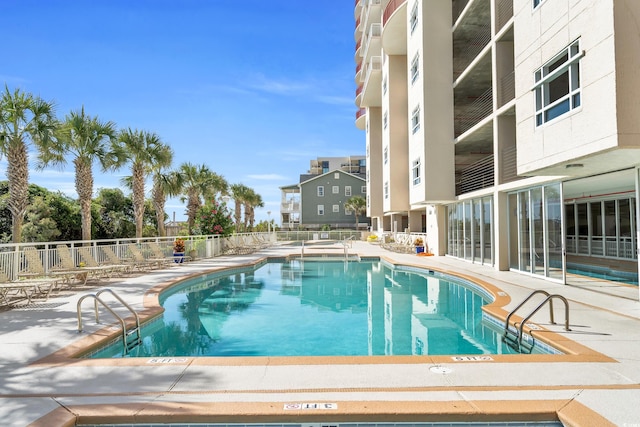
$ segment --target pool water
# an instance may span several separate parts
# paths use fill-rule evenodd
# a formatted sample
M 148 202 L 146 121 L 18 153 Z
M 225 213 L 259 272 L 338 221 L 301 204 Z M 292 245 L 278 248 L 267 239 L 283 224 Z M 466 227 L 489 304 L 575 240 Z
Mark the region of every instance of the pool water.
M 574 264 L 568 263 L 567 266 L 567 273 L 570 273 L 595 278 L 618 282 L 638 286 L 638 274 L 634 272 L 617 271 L 604 267 L 589 265 Z
M 481 307 L 489 298 L 460 279 L 425 270 L 396 267 L 378 260 L 357 262 L 343 261 L 310 262 L 295 260 L 263 263 L 255 268 L 238 269 L 224 275 L 213 274 L 190 280 L 164 294 L 160 300 L 165 310 L 162 317 L 143 328 L 143 342 L 127 356 L 152 357 L 179 356 L 350 356 L 373 355 L 466 355 L 512 353 L 511 349 L 501 343 L 501 335 L 483 319 Z M 91 357 L 123 357 L 122 345 L 114 345 L 101 351 Z

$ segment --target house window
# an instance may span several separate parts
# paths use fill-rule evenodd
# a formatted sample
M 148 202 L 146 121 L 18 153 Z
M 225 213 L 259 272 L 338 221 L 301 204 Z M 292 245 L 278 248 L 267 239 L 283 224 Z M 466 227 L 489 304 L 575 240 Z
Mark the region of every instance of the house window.
M 349 216 L 353 215 L 353 210 L 349 209 L 346 207 L 345 206 L 345 210 L 344 214 L 347 216 Z
M 366 194 L 367 187 L 365 186 L 361 186 L 361 193 Z
M 418 22 L 418 2 L 416 1 L 413 8 L 411 13 L 410 22 L 411 33 L 412 35 L 416 27 Z
M 332 186 L 332 193 L 335 194 L 339 194 L 339 186 Z
M 337 204 L 335 204 L 331 207 L 333 208 L 333 212 L 336 213 L 340 211 L 340 206 Z
M 388 181 L 384 183 L 384 198 L 387 199 L 389 198 L 389 185 Z
M 411 118 L 411 125 L 412 133 L 415 134 L 420 128 L 420 107 L 418 106 L 413 110 Z
M 323 216 L 324 214 L 324 205 L 317 205 L 317 212 L 318 216 Z
M 418 54 L 417 52 L 412 61 L 411 66 L 410 73 L 411 71 L 411 81 L 412 85 L 415 82 L 419 75 L 419 52 Z
M 345 186 L 345 196 L 350 197 L 352 194 L 352 190 L 351 186 Z
M 536 127 L 544 124 L 580 106 L 581 102 L 580 77 L 580 60 L 584 54 L 580 49 L 579 39 L 566 48 L 534 73 L 535 87 Z
M 385 147 L 383 153 L 384 164 L 387 164 L 388 162 L 388 147 Z
M 340 174 L 337 172 L 335 173 L 334 174 L 334 179 L 336 179 L 336 180 L 340 178 Z
M 388 112 L 385 111 L 384 115 L 383 116 L 383 129 L 386 129 L 388 125 Z
M 317 189 L 317 196 L 319 197 L 323 197 L 324 195 L 324 186 L 318 186 Z
M 417 185 L 420 184 L 421 180 L 421 171 L 420 173 L 421 165 L 421 159 L 419 158 L 412 162 L 412 171 L 413 185 Z

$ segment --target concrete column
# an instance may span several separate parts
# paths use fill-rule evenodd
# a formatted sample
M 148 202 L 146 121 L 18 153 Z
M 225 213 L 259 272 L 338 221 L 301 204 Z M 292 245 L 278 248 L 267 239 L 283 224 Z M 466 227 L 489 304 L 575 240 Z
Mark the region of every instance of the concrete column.
M 497 270 L 504 271 L 509 270 L 509 232 L 508 223 L 509 219 L 508 204 L 508 193 L 496 191 L 494 194 L 493 213 L 494 255 L 494 265 Z

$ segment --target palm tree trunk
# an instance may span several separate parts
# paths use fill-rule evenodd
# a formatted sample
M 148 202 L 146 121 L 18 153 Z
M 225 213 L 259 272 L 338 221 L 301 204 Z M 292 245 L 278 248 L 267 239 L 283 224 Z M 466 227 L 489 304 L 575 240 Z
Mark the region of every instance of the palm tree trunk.
M 192 233 L 195 223 L 195 217 L 197 212 L 201 205 L 199 195 L 195 189 L 190 191 L 188 195 L 187 209 L 188 221 L 189 234 L 193 234 Z
M 20 243 L 24 217 L 28 203 L 28 165 L 27 146 L 21 141 L 12 141 L 9 146 L 7 157 L 8 162 L 7 171 L 7 175 L 9 182 L 9 201 L 8 206 L 12 216 L 12 239 L 13 243 Z
M 235 210 L 234 214 L 235 222 L 235 227 L 236 233 L 239 233 L 241 217 L 241 214 L 242 204 L 240 199 L 236 199 L 235 202 Z
M 152 191 L 152 198 L 155 210 L 157 224 L 158 230 L 158 234 L 161 238 L 166 236 L 166 231 L 164 221 L 165 214 L 164 210 L 165 200 L 165 196 L 164 192 L 160 183 L 154 181 L 154 185 Z
M 142 166 L 138 165 L 134 165 L 132 169 L 133 202 L 135 223 L 136 227 L 136 238 L 141 238 L 143 233 L 144 200 L 144 170 Z
M 86 159 L 82 159 L 78 157 L 74 159 L 75 171 L 75 185 L 78 196 L 81 209 L 82 240 L 91 240 L 92 236 L 91 229 L 92 220 L 91 213 L 91 205 L 93 189 L 93 179 L 91 167 L 91 163 L 87 164 Z

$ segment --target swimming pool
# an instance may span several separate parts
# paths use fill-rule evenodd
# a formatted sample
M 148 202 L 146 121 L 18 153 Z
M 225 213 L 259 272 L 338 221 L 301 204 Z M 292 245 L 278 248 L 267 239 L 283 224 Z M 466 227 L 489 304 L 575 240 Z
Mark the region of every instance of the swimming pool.
M 638 286 L 638 272 L 628 272 L 610 269 L 610 268 L 592 265 L 567 263 L 567 273 L 602 279 L 612 281 Z
M 397 267 L 379 260 L 315 262 L 294 259 L 265 262 L 253 268 L 242 268 L 189 280 L 163 294 L 160 299 L 165 311 L 163 315 L 143 328 L 143 341 L 128 356 L 149 357 L 182 356 L 316 356 L 510 354 L 514 351 L 501 343 L 501 334 L 484 318 L 481 306 L 491 301 L 490 295 L 477 286 L 452 276 L 417 268 Z M 122 345 L 111 345 L 90 357 L 123 357 Z

